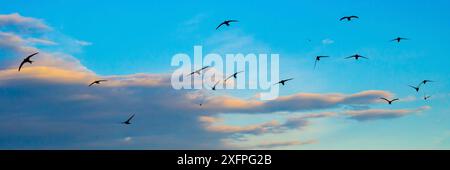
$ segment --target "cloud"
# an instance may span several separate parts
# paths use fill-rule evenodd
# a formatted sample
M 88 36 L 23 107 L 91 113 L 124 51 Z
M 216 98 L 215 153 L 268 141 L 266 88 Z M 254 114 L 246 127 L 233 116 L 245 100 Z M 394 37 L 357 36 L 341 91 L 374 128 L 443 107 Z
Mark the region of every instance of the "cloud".
M 215 132 L 226 133 L 255 133 L 255 134 L 267 132 L 272 128 L 279 126 L 280 124 L 279 122 L 274 120 L 272 121 L 267 122 L 254 125 L 243 126 L 225 125 L 221 124 L 217 125 L 219 123 L 223 123 L 223 119 L 205 116 L 203 116 L 198 119 L 202 122 L 205 123 L 205 129 L 209 131 Z
M 226 146 L 230 148 L 245 149 L 276 149 L 280 148 L 298 146 L 314 144 L 318 143 L 318 141 L 316 140 L 306 140 L 304 141 L 300 140 L 280 141 L 265 141 L 255 144 L 247 144 L 243 145 L 238 142 L 229 140 L 223 140 L 222 143 Z
M 79 40 L 75 40 L 75 43 L 81 46 L 89 46 L 93 44 L 93 43 L 85 41 Z
M 53 45 L 57 45 L 57 43 L 46 39 L 34 38 L 29 38 L 28 37 L 27 42 L 37 45 L 47 45 L 51 46 Z
M 270 101 L 246 100 L 226 96 L 216 97 L 205 101 L 205 109 L 221 113 L 261 113 L 284 112 L 306 111 L 335 108 L 340 106 L 353 105 L 358 105 L 378 103 L 380 97 L 389 97 L 393 95 L 389 92 L 376 90 L 370 90 L 348 95 L 337 93 L 324 94 L 304 93 L 292 94 L 294 95 L 279 97 L 278 99 Z M 210 108 L 210 106 L 214 106 L 214 108 Z
M 335 43 L 334 42 L 334 40 L 328 39 L 324 39 L 323 41 L 322 39 L 322 44 L 327 45 Z
M 267 142 L 263 142 L 260 144 L 254 146 L 251 148 L 257 148 L 270 149 L 284 147 L 294 146 L 305 145 L 318 143 L 318 141 L 316 140 L 311 140 L 305 141 L 295 140 L 293 141 L 283 141 Z
M 353 119 L 359 121 L 368 121 L 382 119 L 389 119 L 401 117 L 416 113 L 422 112 L 431 109 L 431 107 L 429 106 L 422 106 L 422 107 L 415 109 L 401 109 L 397 110 L 379 109 L 359 110 L 352 111 L 348 111 L 344 112 L 350 119 Z
M 17 29 L 21 31 L 28 32 L 41 32 L 50 31 L 53 29 L 47 25 L 41 20 L 33 18 L 21 16 L 21 15 L 17 13 L 12 13 L 14 14 L 0 15 L 0 27 L 13 27 L 13 29 Z
M 281 133 L 290 130 L 300 129 L 309 125 L 310 123 L 310 119 L 314 119 L 330 117 L 337 115 L 332 112 L 326 112 L 322 113 L 305 114 L 300 116 L 292 116 L 288 118 L 285 122 L 280 122 L 276 120 L 273 120 L 261 123 L 248 125 L 228 125 L 224 124 L 224 119 L 216 117 L 207 116 L 203 116 L 199 117 L 199 121 L 204 125 L 205 129 L 212 132 L 223 133 L 228 133 L 251 134 L 274 133 Z

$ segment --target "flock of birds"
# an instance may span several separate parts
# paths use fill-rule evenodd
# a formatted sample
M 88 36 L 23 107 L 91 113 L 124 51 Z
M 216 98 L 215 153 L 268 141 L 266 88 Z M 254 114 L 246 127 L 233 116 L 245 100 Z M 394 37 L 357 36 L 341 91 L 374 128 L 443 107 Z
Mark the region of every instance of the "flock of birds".
M 217 85 L 221 82 L 225 84 L 227 81 L 233 78 L 236 79 L 238 74 L 242 73 L 245 71 L 240 71 L 234 73 L 226 78 L 222 80 L 217 81 L 213 87 L 211 87 L 211 90 L 215 91 Z M 35 62 L 30 59 L 40 53 L 36 52 L 27 56 L 21 63 L 18 69 L 19 73 L 26 62 L 27 63 L 31 64 Z M 422 80 L 417 86 L 407 85 L 412 88 L 417 92 L 419 92 L 422 86 L 435 81 L 429 80 Z M 216 31 L 223 26 L 230 27 L 231 23 L 240 22 L 237 20 L 225 20 L 216 27 Z M 185 77 L 197 75 L 201 75 L 203 71 L 212 67 L 206 66 L 200 69 L 193 71 Z M 359 19 L 359 16 L 345 16 L 341 18 L 340 17 L 340 21 L 351 21 L 355 19 Z M 344 58 L 346 59 L 353 59 L 358 60 L 361 58 L 366 59 L 370 58 L 357 54 Z M 387 104 L 391 105 L 393 102 L 401 100 L 399 98 L 389 99 L 383 97 L 379 100 L 384 100 Z M 329 58 L 331 56 L 315 56 L 314 70 L 316 67 L 318 62 L 325 58 Z M 284 86 L 287 82 L 293 80 L 293 78 L 289 78 L 287 79 L 283 79 L 273 85 L 278 85 L 280 84 Z M 88 85 L 90 87 L 94 85 L 99 85 L 103 82 L 109 81 L 108 80 L 101 80 L 96 80 Z M 398 37 L 390 41 L 399 43 L 404 40 L 409 40 L 408 38 Z M 132 114 L 126 121 L 120 122 L 127 125 L 131 124 L 131 120 L 134 118 L 135 114 Z M 424 94 L 423 100 L 427 100 L 431 98 L 431 96 Z M 198 105 L 202 106 L 202 102 Z

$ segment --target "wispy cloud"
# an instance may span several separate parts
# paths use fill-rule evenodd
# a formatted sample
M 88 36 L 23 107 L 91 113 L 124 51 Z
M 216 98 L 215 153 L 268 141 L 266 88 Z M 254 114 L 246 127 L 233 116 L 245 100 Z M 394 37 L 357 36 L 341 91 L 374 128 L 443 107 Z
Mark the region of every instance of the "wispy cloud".
M 0 27 L 15 27 L 12 29 L 16 29 L 18 30 L 28 32 L 38 32 L 49 31 L 53 29 L 41 20 L 29 17 L 24 17 L 17 13 L 11 13 L 13 14 L 1 15 L 0 16 Z
M 334 42 L 334 40 L 330 39 L 324 39 L 323 41 L 322 39 L 322 44 L 327 45 L 335 43 Z
M 406 116 L 415 113 L 417 113 L 425 111 L 431 109 L 431 107 L 429 106 L 422 106 L 422 107 L 415 109 L 401 109 L 397 110 L 381 109 L 358 110 L 354 111 L 346 111 L 345 114 L 348 115 L 350 119 L 354 119 L 360 121 L 367 121 L 381 119 L 389 119 Z

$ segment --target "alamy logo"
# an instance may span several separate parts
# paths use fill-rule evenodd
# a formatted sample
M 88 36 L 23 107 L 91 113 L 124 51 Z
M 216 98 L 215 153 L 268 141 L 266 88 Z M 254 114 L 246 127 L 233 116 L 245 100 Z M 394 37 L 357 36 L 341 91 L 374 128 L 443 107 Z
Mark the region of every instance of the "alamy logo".
M 171 62 L 171 66 L 178 67 L 172 74 L 171 81 L 172 87 L 177 90 L 184 89 L 207 89 L 211 90 L 230 89 L 244 89 L 261 90 L 260 97 L 261 100 L 271 100 L 276 99 L 279 95 L 279 72 L 279 54 L 238 54 L 227 54 L 223 56 L 214 53 L 203 55 L 202 46 L 194 46 L 194 50 L 193 63 L 189 54 L 181 53 L 174 55 Z

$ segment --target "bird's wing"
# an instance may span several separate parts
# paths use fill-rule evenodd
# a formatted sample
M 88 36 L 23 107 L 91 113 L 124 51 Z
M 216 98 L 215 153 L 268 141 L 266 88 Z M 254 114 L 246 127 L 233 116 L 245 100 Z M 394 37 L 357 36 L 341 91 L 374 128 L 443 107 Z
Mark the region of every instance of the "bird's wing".
M 221 27 L 221 26 L 225 24 L 225 22 L 222 22 L 221 24 L 216 27 L 216 30 Z
M 369 58 L 362 56 L 359 57 L 362 58 L 369 59 Z
M 340 20 L 341 21 L 348 18 L 349 17 L 344 17 L 340 18 Z
M 288 79 L 286 79 L 285 82 L 292 80 L 294 79 L 292 78 Z
M 237 20 L 229 20 L 229 22 L 240 22 Z
M 379 98 L 383 100 L 384 100 L 388 102 L 389 102 L 389 100 L 383 97 Z
M 19 67 L 18 71 L 20 72 L 21 69 L 25 62 L 25 61 L 26 60 L 22 61 Z
M 211 66 L 206 66 L 202 68 L 198 71 L 201 71 L 209 68 Z
M 360 18 L 357 16 L 350 16 L 350 18 Z
M 105 79 L 101 80 L 97 80 L 100 82 L 105 82 L 109 80 L 103 80 Z
M 125 122 L 128 122 L 132 120 L 134 118 L 135 114 L 134 114 Z
M 193 76 L 191 75 L 195 74 L 195 72 L 193 72 L 189 73 L 189 74 L 184 77 L 186 77 Z
M 390 102 L 393 102 L 399 100 L 397 97 L 396 99 L 394 99 Z
M 410 87 L 415 89 L 419 87 L 417 87 L 411 85 L 407 85 Z
M 314 67 L 315 70 L 318 60 L 315 60 Z
M 215 87 L 220 83 L 220 80 L 218 81 L 214 84 L 214 88 Z
M 225 82 L 231 78 L 234 77 L 234 74 L 229 76 L 223 81 Z
M 244 72 L 245 71 L 238 71 L 240 72 L 236 72 L 234 75 L 233 73 L 233 77 L 237 78 L 237 75 Z
M 355 58 L 354 54 L 353 56 L 346 57 L 345 59 Z
M 38 52 L 36 52 L 32 54 L 27 57 L 27 59 L 29 59 L 34 56 L 40 53 Z
M 93 85 L 94 84 L 96 83 L 94 82 L 92 82 L 89 86 L 89 87 Z

